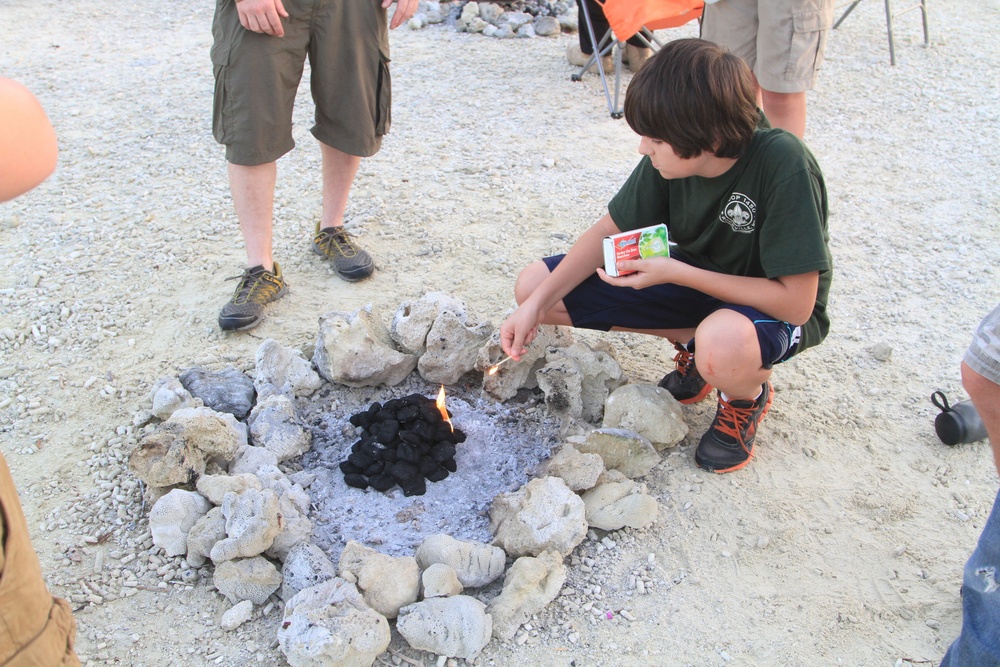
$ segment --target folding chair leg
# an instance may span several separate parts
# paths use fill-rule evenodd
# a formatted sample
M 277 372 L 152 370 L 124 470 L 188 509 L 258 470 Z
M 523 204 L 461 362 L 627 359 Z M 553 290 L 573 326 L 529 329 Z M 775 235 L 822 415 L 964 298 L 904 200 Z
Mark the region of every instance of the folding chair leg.
M 619 101 L 621 62 L 621 43 L 614 41 L 610 30 L 604 35 L 599 44 L 594 33 L 587 2 L 580 3 L 584 13 L 586 25 L 592 45 L 595 45 L 593 54 L 578 74 L 571 75 L 571 80 L 579 82 L 592 65 L 596 63 L 602 83 L 609 112 L 612 118 L 618 119 L 623 117 L 623 111 L 618 107 Z M 615 95 L 613 104 L 604 68 L 602 58 L 607 53 L 614 50 L 618 46 L 616 55 L 615 76 Z

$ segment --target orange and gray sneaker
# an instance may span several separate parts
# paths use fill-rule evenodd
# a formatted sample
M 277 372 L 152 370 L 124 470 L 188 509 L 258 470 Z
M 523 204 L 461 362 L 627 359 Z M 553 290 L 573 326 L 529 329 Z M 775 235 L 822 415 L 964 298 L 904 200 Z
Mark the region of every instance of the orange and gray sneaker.
M 676 364 L 676 369 L 667 374 L 657 385 L 669 391 L 676 400 L 683 404 L 692 404 L 703 400 L 714 389 L 701 376 L 695 364 L 694 352 L 688 352 L 688 347 L 677 342 L 673 342 L 677 352 L 673 359 Z
M 371 275 L 374 269 L 374 264 L 370 255 L 358 246 L 349 233 L 341 226 L 336 226 L 320 229 L 317 221 L 315 236 L 312 245 L 314 252 L 332 261 L 335 271 L 339 277 L 348 282 L 358 281 Z
M 232 298 L 221 310 L 218 320 L 220 328 L 227 331 L 249 329 L 262 322 L 264 306 L 280 298 L 285 294 L 287 286 L 284 280 L 278 263 L 274 262 L 272 271 L 268 271 L 261 265 L 245 269 L 242 275 L 230 278 L 226 280 L 240 280 Z
M 756 432 L 759 425 L 770 407 L 773 397 L 773 389 L 769 381 L 763 384 L 761 393 L 756 400 L 726 400 L 719 396 L 716 415 L 708 431 L 702 437 L 695 452 L 695 462 L 700 468 L 718 473 L 724 473 L 737 470 L 745 466 L 753 456 Z

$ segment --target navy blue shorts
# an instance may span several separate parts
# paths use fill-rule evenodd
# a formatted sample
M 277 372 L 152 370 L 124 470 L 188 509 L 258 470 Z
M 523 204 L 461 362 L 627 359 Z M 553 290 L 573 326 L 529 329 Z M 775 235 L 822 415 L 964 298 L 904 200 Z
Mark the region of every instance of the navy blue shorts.
M 801 327 L 777 320 L 751 307 L 729 304 L 694 289 L 673 284 L 660 284 L 641 289 L 614 286 L 606 283 L 595 272 L 562 299 L 574 327 L 605 331 L 615 327 L 631 329 L 695 329 L 707 316 L 720 309 L 725 308 L 741 313 L 753 322 L 756 328 L 764 368 L 769 368 L 792 357 L 796 353 L 801 335 Z M 551 272 L 565 255 L 558 255 L 542 259 Z M 678 253 L 673 255 L 676 259 L 690 263 Z

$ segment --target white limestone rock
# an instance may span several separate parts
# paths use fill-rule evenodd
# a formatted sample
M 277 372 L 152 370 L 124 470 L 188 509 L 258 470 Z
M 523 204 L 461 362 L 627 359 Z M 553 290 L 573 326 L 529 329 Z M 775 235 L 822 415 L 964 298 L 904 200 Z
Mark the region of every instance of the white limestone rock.
M 417 369 L 421 376 L 429 382 L 444 384 L 453 384 L 458 382 L 461 377 L 475 368 L 480 348 L 488 341 L 493 329 L 489 322 L 481 322 L 468 314 L 443 311 L 434 322 L 427 337 L 426 350 L 418 362 Z
M 371 667 L 377 657 L 388 648 L 391 637 L 388 621 L 381 615 L 369 608 L 353 585 L 339 578 L 332 578 L 318 585 L 302 590 L 287 603 L 282 623 L 278 631 L 279 647 L 291 667 Z
M 546 551 L 535 557 L 521 557 L 516 560 L 506 575 L 501 593 L 490 602 L 487 609 L 493 619 L 493 636 L 502 640 L 508 640 L 514 637 L 519 627 L 530 619 L 532 615 L 541 611 L 558 596 L 567 576 L 567 571 L 561 555 L 553 551 Z
M 435 534 L 425 538 L 415 553 L 417 564 L 424 570 L 437 563 L 447 565 L 455 571 L 460 582 L 464 587 L 477 588 L 488 585 L 502 575 L 505 567 L 505 551 L 498 547 L 477 542 L 459 540 L 446 534 Z
M 337 576 L 336 566 L 331 562 L 321 548 L 310 542 L 301 542 L 290 549 L 283 562 L 282 573 L 283 581 L 280 593 L 281 599 L 287 602 L 299 592 Z
M 183 386 L 177 378 L 167 377 L 156 382 L 151 389 L 150 398 L 152 405 L 151 414 L 161 420 L 167 420 L 177 409 L 192 407 L 198 407 L 202 405 L 202 401 L 192 396 Z
M 546 403 L 557 414 L 583 420 L 589 423 L 599 423 L 603 415 L 604 403 L 611 392 L 627 382 L 624 372 L 613 355 L 609 343 L 600 343 L 592 347 L 580 341 L 566 347 L 549 349 L 546 354 L 546 363 L 536 374 L 538 383 L 546 394 Z
M 320 374 L 329 381 L 355 387 L 384 385 L 391 386 L 398 384 L 414 370 L 418 361 L 418 356 L 401 352 L 395 348 L 383 321 L 372 305 L 368 304 L 363 308 L 352 313 L 333 311 L 320 317 L 319 334 L 313 359 Z
M 223 631 L 230 632 L 236 629 L 252 617 L 253 609 L 253 603 L 249 600 L 243 600 L 232 607 L 222 615 L 219 625 Z
M 214 545 L 210 553 L 211 560 L 217 564 L 235 558 L 248 558 L 262 553 L 270 547 L 281 528 L 278 509 L 278 497 L 270 490 L 258 491 L 254 489 L 248 489 L 241 494 L 227 493 L 224 497 L 222 509 L 225 520 L 227 537 Z
M 235 458 L 229 467 L 229 475 L 238 475 L 246 473 L 252 474 L 256 474 L 261 467 L 268 466 L 276 466 L 278 462 L 276 454 L 263 447 L 258 447 L 250 445 L 240 447 Z
M 586 510 L 586 517 L 590 526 L 604 530 L 618 530 L 627 526 L 638 529 L 652 524 L 658 516 L 659 508 L 657 501 L 649 495 L 646 485 L 630 480 L 600 484 L 582 495 Z
M 511 556 L 538 555 L 547 550 L 553 550 L 566 557 L 586 536 L 588 525 L 586 521 L 584 502 L 558 477 L 536 478 L 517 491 L 496 496 L 490 508 L 490 527 L 495 537 L 494 542 L 500 546 Z
M 622 429 L 602 429 L 593 430 L 585 436 L 573 436 L 568 439 L 579 452 L 599 454 L 604 462 L 605 467 L 609 470 L 618 470 L 629 478 L 643 477 L 659 463 L 660 457 L 650 441 L 635 432 Z
M 546 350 L 551 347 L 565 347 L 573 343 L 573 338 L 569 328 L 550 325 L 539 325 L 537 336 L 519 362 L 509 361 L 499 368 L 497 373 L 490 375 L 487 371 L 505 356 L 500 345 L 499 336 L 499 328 L 495 330 L 486 344 L 480 349 L 476 369 L 483 372 L 482 392 L 500 402 L 510 399 L 522 388 L 533 388 L 537 386 L 536 371 L 544 366 Z
M 213 546 L 219 541 L 226 537 L 225 520 L 221 507 L 213 507 L 192 526 L 187 535 L 187 552 L 186 559 L 191 567 L 200 567 L 207 562 Z
M 366 603 L 375 611 L 390 619 L 397 617 L 401 608 L 414 602 L 418 599 L 420 587 L 420 570 L 414 557 L 393 557 L 369 548 L 350 539 L 342 552 L 339 563 L 339 572 L 342 579 L 348 573 L 354 577 Z
M 443 563 L 433 563 L 421 573 L 422 595 L 424 599 L 436 597 L 450 597 L 460 594 L 464 589 L 455 570 L 451 567 Z
M 558 477 L 564 480 L 569 488 L 575 491 L 585 490 L 593 487 L 601 474 L 605 469 L 603 459 L 596 453 L 580 453 L 572 443 L 567 442 L 563 444 L 557 453 L 550 458 L 543 468 L 544 475 Z
M 197 493 L 178 489 L 174 489 L 156 501 L 149 514 L 149 524 L 154 544 L 162 549 L 170 556 L 184 555 L 187 551 L 187 541 L 188 533 L 198 520 L 207 513 L 212 506 L 204 497 Z
M 245 473 L 234 475 L 201 475 L 196 484 L 197 491 L 213 504 L 217 506 L 221 505 L 224 497 L 227 492 L 239 494 L 250 488 L 258 490 L 264 489 L 261 482 L 255 475 Z
M 457 596 L 432 598 L 401 608 L 396 628 L 412 647 L 444 656 L 474 660 L 490 640 L 492 633 L 492 620 L 482 602 L 469 596 Z
M 270 595 L 281 586 L 281 575 L 271 562 L 259 555 L 251 558 L 228 560 L 216 566 L 213 576 L 213 585 L 233 604 L 248 600 L 257 606 L 265 604 Z
M 250 441 L 253 445 L 262 447 L 274 453 L 279 462 L 300 456 L 310 449 L 312 438 L 311 432 L 301 420 L 291 399 L 281 394 L 272 394 L 258 402 L 251 412 L 248 418 Z
M 688 432 L 688 427 L 684 419 L 681 404 L 666 390 L 656 385 L 646 384 L 627 384 L 614 390 L 605 402 L 602 427 L 634 431 L 649 440 L 657 451 L 672 447 L 682 441 Z
M 269 394 L 270 387 L 281 388 L 287 385 L 294 396 L 303 397 L 309 396 L 322 386 L 322 380 L 309 361 L 304 358 L 299 350 L 283 346 L 273 339 L 268 338 L 257 348 L 253 384 L 259 396 Z

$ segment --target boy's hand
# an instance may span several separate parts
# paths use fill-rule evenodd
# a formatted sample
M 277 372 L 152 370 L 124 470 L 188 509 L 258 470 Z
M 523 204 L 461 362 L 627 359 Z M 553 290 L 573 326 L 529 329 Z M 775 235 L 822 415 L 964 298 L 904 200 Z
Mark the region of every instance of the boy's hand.
M 412 17 L 418 8 L 419 0 L 395 0 L 397 5 L 390 24 L 390 29 L 394 29 Z M 394 0 L 382 0 L 381 7 L 387 10 Z
M 283 6 L 282 0 L 236 0 L 236 5 L 241 24 L 245 29 L 278 37 L 284 37 L 284 32 L 281 18 L 287 18 L 289 15 Z
M 663 257 L 653 257 L 653 258 L 633 260 L 621 260 L 616 264 L 619 271 L 635 271 L 625 276 L 613 277 L 609 276 L 603 268 L 598 268 L 597 273 L 604 282 L 615 286 L 639 289 L 654 285 L 675 282 L 672 278 L 676 265 L 684 265 L 676 259 Z
M 528 308 L 522 305 L 500 325 L 500 341 L 504 353 L 510 356 L 516 361 L 520 361 L 521 356 L 527 352 L 526 346 L 530 344 L 536 337 L 540 318 Z

